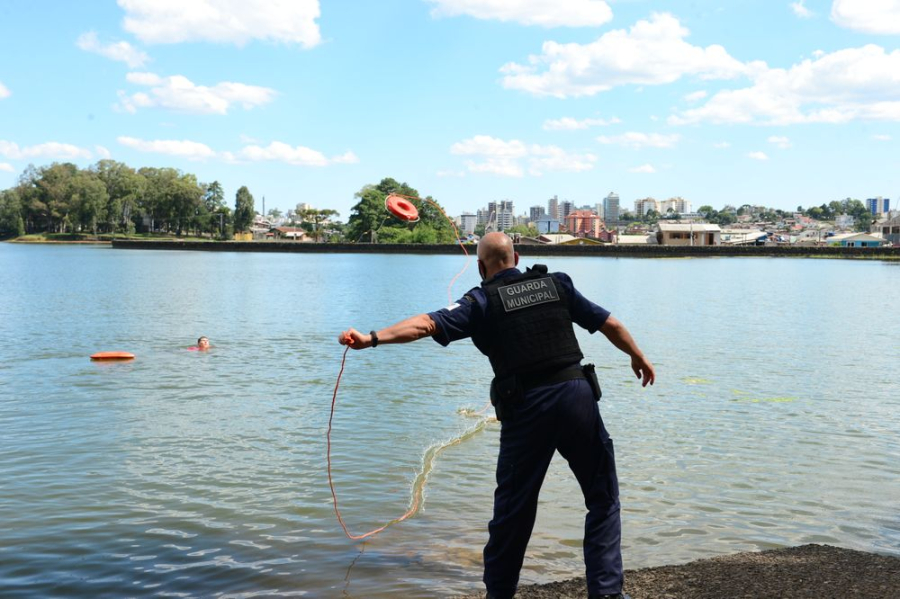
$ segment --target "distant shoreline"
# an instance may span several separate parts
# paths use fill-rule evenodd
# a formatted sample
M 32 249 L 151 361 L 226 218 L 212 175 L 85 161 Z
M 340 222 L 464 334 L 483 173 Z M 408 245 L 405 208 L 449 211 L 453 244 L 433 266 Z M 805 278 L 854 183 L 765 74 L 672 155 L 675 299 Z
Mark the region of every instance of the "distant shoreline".
M 666 258 L 721 257 L 771 257 L 900 260 L 900 248 L 797 247 L 793 246 L 705 246 L 701 247 L 679 246 L 589 245 L 534 245 L 518 244 L 516 248 L 522 257 L 567 256 Z M 245 252 L 314 253 L 458 254 L 461 248 L 456 244 L 373 244 L 321 243 L 267 241 L 192 241 L 113 239 L 111 247 L 120 249 Z M 474 255 L 476 246 L 466 244 L 467 250 Z
M 26 240 L 12 239 L 6 241 L 9 243 L 28 245 L 42 245 L 46 244 L 59 245 L 111 245 L 111 240 L 53 240 L 49 239 L 33 240 Z

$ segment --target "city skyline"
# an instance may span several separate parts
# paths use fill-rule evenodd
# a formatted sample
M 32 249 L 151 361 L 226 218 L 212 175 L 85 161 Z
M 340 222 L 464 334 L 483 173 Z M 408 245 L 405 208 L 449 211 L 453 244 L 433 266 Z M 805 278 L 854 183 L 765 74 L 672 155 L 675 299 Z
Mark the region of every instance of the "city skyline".
M 790 210 L 846 198 L 898 198 L 900 163 L 900 4 L 865 1 L 816 0 L 731 6 L 709 0 L 638 1 L 564 0 L 551 4 L 534 0 L 387 0 L 381 3 L 299 1 L 287 4 L 206 0 L 165 7 L 149 0 L 123 0 L 83 4 L 38 0 L 0 8 L 0 129 L 0 189 L 12 187 L 26 166 L 72 161 L 82 168 L 107 157 L 135 166 L 171 166 L 223 184 L 230 205 L 239 186 L 246 185 L 260 204 L 286 211 L 299 203 L 336 209 L 346 222 L 359 188 L 390 176 L 434 197 L 453 215 L 509 199 L 525 210 L 554 196 L 578 206 L 596 206 L 614 189 L 624 210 L 637 199 L 683 197 L 695 207 L 752 204 Z

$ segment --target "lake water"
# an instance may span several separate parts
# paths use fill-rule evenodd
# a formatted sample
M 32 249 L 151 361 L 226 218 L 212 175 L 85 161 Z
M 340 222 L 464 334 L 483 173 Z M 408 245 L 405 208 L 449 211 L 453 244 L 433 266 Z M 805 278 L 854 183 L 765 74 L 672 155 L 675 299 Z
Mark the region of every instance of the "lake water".
M 445 349 L 430 340 L 349 354 L 337 399 L 332 454 L 335 484 L 344 520 L 356 535 L 377 527 L 405 512 L 426 448 L 482 428 L 436 457 L 420 512 L 363 544 L 346 539 L 334 515 L 326 470 L 326 428 L 342 351 L 336 334 L 350 325 L 367 331 L 447 304 L 447 285 L 466 261 L 460 256 L 271 254 L 132 251 L 90 246 L 0 246 L 0 596 L 11 597 L 193 596 L 440 597 L 481 590 L 481 553 L 490 516 L 499 425 L 460 412 L 486 405 L 489 363 L 466 340 Z M 604 391 L 601 412 L 616 444 L 623 509 L 623 550 L 626 568 L 671 564 L 742 551 L 820 542 L 900 556 L 900 313 L 900 263 L 795 259 L 696 259 L 546 258 L 545 262 L 572 275 L 579 289 L 625 322 L 657 368 L 657 386 L 643 390 L 633 379 L 627 359 L 600 336 L 578 333 L 587 359 L 599 365 Z M 557 457 L 546 482 L 521 582 L 536 583 L 581 575 L 582 502 L 575 479 Z M 138 359 L 127 363 L 91 363 L 89 354 L 107 350 L 132 351 Z M 456 285 L 455 296 L 478 282 L 474 263 Z M 209 354 L 185 351 L 202 334 L 214 345 Z

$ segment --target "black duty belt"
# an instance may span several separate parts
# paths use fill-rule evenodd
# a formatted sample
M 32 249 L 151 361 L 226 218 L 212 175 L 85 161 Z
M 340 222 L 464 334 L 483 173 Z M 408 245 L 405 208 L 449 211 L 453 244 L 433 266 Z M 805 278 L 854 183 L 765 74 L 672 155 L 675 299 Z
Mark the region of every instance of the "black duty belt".
M 585 378 L 583 368 L 580 363 L 557 371 L 545 372 L 547 371 L 524 375 L 519 375 L 521 385 L 523 392 L 533 388 L 555 384 L 563 382 Z

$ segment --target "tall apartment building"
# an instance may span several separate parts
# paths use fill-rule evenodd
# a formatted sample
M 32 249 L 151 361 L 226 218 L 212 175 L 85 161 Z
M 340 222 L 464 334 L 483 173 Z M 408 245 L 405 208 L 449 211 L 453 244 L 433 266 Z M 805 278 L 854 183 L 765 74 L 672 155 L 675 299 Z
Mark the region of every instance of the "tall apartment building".
M 874 198 L 870 198 L 866 200 L 866 205 L 873 216 L 879 216 L 890 213 L 890 199 L 880 197 Z
M 547 217 L 554 220 L 559 220 L 559 209 L 558 200 L 557 196 L 553 196 L 548 202 Z
M 686 214 L 691 213 L 691 202 L 680 197 L 674 197 L 660 202 L 659 212 L 664 215 L 668 213 L 670 209 L 674 212 L 680 214 Z
M 459 232 L 463 235 L 469 235 L 473 234 L 478 223 L 478 219 L 477 215 L 469 213 L 463 213 L 459 218 Z
M 504 231 L 515 226 L 516 221 L 514 211 L 514 203 L 508 199 L 500 202 L 497 218 L 498 230 L 500 231 Z
M 603 223 L 602 219 L 590 210 L 574 210 L 566 217 L 566 227 L 570 235 L 585 237 L 599 237 L 603 228 Z
M 615 225 L 619 219 L 619 196 L 615 192 L 612 192 L 604 199 L 603 204 L 604 219 L 608 224 Z
M 503 231 L 515 226 L 514 205 L 513 201 L 508 200 L 504 200 L 499 202 L 489 202 L 488 206 L 486 210 L 487 217 L 484 224 L 489 227 L 493 224 L 496 225 L 489 230 Z
M 597 215 L 602 218 L 605 218 L 604 207 L 604 206 L 603 202 L 597 202 L 595 205 L 594 210 Z
M 546 216 L 546 212 L 543 206 L 531 206 L 529 214 L 529 219 L 532 223 L 545 216 Z
M 563 200 L 565 201 L 559 202 L 558 217 L 560 221 L 564 221 L 575 209 L 574 203 L 567 200 Z
M 643 199 L 635 200 L 634 204 L 635 208 L 635 214 L 642 216 L 647 214 L 652 210 L 660 214 L 660 202 L 651 197 L 648 197 Z

